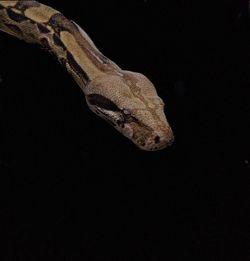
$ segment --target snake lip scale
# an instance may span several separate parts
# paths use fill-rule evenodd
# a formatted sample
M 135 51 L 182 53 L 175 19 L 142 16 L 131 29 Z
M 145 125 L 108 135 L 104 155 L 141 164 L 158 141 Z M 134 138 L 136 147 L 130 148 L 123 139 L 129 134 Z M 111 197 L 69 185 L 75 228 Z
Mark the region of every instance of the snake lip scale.
M 93 42 L 81 27 L 58 11 L 50 7 L 36 1 L 24 0 L 16 1 L 0 1 L 0 30 L 29 43 L 34 43 L 39 45 L 54 55 L 72 76 L 84 93 L 89 108 L 96 114 L 107 121 L 125 136 L 137 145 L 140 149 L 151 151 L 163 149 L 167 146 L 172 144 L 174 137 L 173 133 L 164 113 L 164 103 L 158 95 L 154 86 L 150 80 L 142 74 L 123 70 L 99 51 Z

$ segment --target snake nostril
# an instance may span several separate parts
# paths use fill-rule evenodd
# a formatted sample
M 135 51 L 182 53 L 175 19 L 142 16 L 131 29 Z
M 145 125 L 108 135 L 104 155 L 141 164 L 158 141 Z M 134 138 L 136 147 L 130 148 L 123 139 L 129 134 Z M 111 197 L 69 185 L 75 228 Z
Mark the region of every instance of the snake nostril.
M 157 145 L 160 141 L 160 137 L 157 135 L 154 139 L 154 140 Z

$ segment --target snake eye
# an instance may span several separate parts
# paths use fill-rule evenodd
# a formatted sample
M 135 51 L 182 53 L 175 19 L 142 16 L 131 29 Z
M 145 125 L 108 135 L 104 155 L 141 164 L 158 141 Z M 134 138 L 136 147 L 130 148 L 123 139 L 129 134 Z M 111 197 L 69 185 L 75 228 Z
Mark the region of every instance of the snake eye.
M 127 109 L 123 109 L 122 112 L 126 115 L 131 115 L 131 112 Z
M 87 96 L 87 99 L 90 104 L 106 110 L 113 111 L 120 111 L 120 110 L 116 104 L 107 98 L 101 95 L 97 94 L 91 94 Z

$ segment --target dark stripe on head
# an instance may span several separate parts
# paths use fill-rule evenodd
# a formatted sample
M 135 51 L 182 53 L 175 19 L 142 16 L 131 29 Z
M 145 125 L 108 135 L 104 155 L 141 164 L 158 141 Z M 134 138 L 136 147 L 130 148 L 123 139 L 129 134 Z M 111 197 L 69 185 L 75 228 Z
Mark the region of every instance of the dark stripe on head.
M 87 75 L 77 63 L 73 57 L 71 53 L 68 52 L 67 55 L 67 61 L 70 66 L 75 73 L 82 79 L 85 81 L 89 81 L 89 79 Z
M 28 18 L 21 14 L 19 14 L 15 12 L 10 9 L 7 9 L 7 13 L 10 19 L 11 19 L 16 22 L 22 22 L 28 20 Z
M 4 9 L 4 8 L 0 3 L 0 10 Z
M 55 13 L 50 19 L 48 23 L 51 25 L 56 32 L 66 31 L 73 32 L 77 30 L 76 26 L 69 20 L 63 15 L 60 13 Z
M 23 33 L 19 27 L 15 25 L 9 24 L 5 24 L 8 28 L 18 36 L 22 37 L 23 35 Z
M 42 33 L 49 33 L 50 31 L 47 27 L 40 24 L 37 24 L 38 30 Z
M 30 0 L 28 1 L 18 1 L 18 2 L 15 6 L 15 8 L 23 12 L 27 10 L 26 9 L 33 7 L 39 7 L 40 5 L 39 3 L 35 1 Z
M 98 107 L 106 110 L 115 111 L 120 111 L 120 110 L 116 104 L 112 101 L 101 95 L 97 94 L 91 94 L 87 96 L 87 98 L 90 104 L 93 105 L 98 106 Z

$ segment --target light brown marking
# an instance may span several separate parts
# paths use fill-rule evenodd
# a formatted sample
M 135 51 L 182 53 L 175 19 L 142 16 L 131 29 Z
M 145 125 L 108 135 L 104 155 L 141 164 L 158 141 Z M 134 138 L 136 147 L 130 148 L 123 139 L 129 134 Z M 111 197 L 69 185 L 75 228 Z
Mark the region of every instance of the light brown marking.
M 76 41 L 74 36 L 70 33 L 65 31 L 62 31 L 60 34 L 60 38 L 64 45 L 67 49 L 73 56 L 75 60 L 84 71 L 85 71 L 89 78 L 91 80 L 100 75 L 104 73 L 97 68 L 89 58 L 87 55 L 79 45 Z
M 0 4 L 5 7 L 7 8 L 8 7 L 14 7 L 17 3 L 19 1 L 8 1 L 4 0 L 6 1 L 0 1 Z
M 58 11 L 50 7 L 46 6 L 42 4 L 38 7 L 33 7 L 29 8 L 24 12 L 25 16 L 26 16 L 30 19 L 38 23 L 45 23 L 49 21 L 50 17 L 57 13 L 58 13 Z

